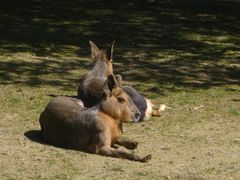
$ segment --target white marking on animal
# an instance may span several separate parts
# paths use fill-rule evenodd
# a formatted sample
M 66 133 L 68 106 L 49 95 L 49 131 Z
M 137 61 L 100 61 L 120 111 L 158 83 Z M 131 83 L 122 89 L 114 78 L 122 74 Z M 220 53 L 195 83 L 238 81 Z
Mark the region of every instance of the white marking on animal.
M 153 109 L 153 104 L 152 103 L 149 99 L 145 98 L 147 104 L 147 108 L 145 112 L 145 115 L 143 120 L 149 120 L 151 118 Z
M 84 107 L 84 106 L 83 102 L 79 100 L 77 103 L 79 106 Z

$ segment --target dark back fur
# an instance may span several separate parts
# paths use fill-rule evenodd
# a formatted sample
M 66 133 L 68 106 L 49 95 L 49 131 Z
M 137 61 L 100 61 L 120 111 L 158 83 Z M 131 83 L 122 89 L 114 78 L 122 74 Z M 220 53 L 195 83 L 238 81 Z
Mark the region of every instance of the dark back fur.
M 134 103 L 140 112 L 141 114 L 139 121 L 141 121 L 144 119 L 146 108 L 147 110 L 147 103 L 144 97 L 139 93 L 138 92 L 137 90 L 130 86 L 124 86 L 123 88 L 126 93 L 131 97 Z
M 114 43 L 106 50 L 99 50 L 95 44 L 91 42 L 90 43 L 91 47 L 91 51 L 93 62 L 93 68 L 87 72 L 80 81 L 79 85 L 78 86 L 78 98 L 81 99 L 86 107 L 91 107 L 99 103 L 102 98 L 104 95 L 103 88 L 104 84 L 107 79 L 108 76 L 113 73 L 112 66 L 112 59 L 113 47 Z
M 39 120 L 40 122 L 42 134 L 45 141 L 50 144 L 57 146 L 75 149 L 87 150 L 87 144 L 90 138 L 89 133 L 94 132 L 96 128 L 92 126 L 95 119 L 94 113 L 88 113 L 92 110 L 86 110 L 75 101 L 74 101 L 68 97 L 60 97 L 55 98 L 51 100 L 45 109 L 42 113 Z

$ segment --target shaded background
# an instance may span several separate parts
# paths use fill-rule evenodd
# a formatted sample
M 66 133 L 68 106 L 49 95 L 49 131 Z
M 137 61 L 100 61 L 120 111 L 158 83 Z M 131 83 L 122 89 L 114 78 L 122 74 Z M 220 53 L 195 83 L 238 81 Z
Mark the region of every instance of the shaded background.
M 24 83 L 31 86 L 46 84 L 54 86 L 63 84 L 56 80 L 51 82 L 43 81 L 40 76 L 47 73 L 64 74 L 71 75 L 70 70 L 76 69 L 86 69 L 89 61 L 85 59 L 90 55 L 88 40 L 92 40 L 100 47 L 105 47 L 115 39 L 116 45 L 114 57 L 116 72 L 122 74 L 125 80 L 134 81 L 136 88 L 145 82 L 151 83 L 153 87 L 157 85 L 156 92 L 160 89 L 174 90 L 185 88 L 208 88 L 228 84 L 240 84 L 240 70 L 239 66 L 240 52 L 240 3 L 236 2 L 184 0 L 166 0 L 156 1 L 152 0 L 123 2 L 109 1 L 64 0 L 60 1 L 52 0 L 48 1 L 40 0 L 6 0 L 0 2 L 0 53 L 3 57 L 15 53 L 29 53 L 39 58 L 37 62 L 23 62 L 12 59 L 0 63 L 0 84 Z M 70 83 L 76 83 L 79 77 L 65 79 Z M 27 76 L 28 80 L 18 81 L 18 76 Z M 54 63 L 57 67 L 50 67 Z M 69 56 L 70 61 L 65 60 Z M 76 60 L 76 56 L 81 60 Z

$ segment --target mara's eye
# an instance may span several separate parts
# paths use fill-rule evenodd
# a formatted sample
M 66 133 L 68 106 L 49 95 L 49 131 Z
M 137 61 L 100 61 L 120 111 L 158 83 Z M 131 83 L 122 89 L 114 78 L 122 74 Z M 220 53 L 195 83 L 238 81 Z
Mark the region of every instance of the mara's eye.
M 118 98 L 118 102 L 123 103 L 127 101 L 122 97 L 118 97 L 117 100 Z

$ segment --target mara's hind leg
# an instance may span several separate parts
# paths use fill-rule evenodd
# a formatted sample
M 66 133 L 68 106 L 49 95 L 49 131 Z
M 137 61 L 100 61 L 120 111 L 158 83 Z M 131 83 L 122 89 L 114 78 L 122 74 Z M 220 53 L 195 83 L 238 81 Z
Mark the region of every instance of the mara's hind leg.
M 151 116 L 161 116 L 163 111 L 165 111 L 166 105 L 162 104 L 160 105 L 158 109 L 156 108 L 155 107 L 153 103 L 150 101 L 152 100 L 150 100 L 146 98 L 146 100 L 145 98 L 147 104 L 147 108 L 145 112 L 145 115 L 144 120 L 149 120 Z
M 153 110 L 152 112 L 152 116 L 161 116 L 161 114 L 162 116 L 161 111 L 157 110 Z
M 165 104 L 161 104 L 159 108 L 157 109 L 156 110 L 153 106 L 152 115 L 153 116 L 161 116 L 163 111 L 165 111 L 166 107 L 166 105 Z
M 99 152 L 98 152 L 100 155 L 113 157 L 118 158 L 122 158 L 134 161 L 143 162 L 147 162 L 151 159 L 151 155 L 148 155 L 143 157 L 139 157 L 139 156 L 128 152 L 124 150 L 119 148 L 120 149 L 114 149 L 107 145 L 106 146 L 102 146 L 99 150 Z

